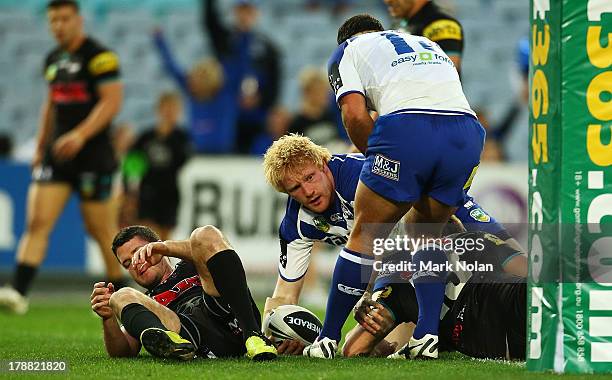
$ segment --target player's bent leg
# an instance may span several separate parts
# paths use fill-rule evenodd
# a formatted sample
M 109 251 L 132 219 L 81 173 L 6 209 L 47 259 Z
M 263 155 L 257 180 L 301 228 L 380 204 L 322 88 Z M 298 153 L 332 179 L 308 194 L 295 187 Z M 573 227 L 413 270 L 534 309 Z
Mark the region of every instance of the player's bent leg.
M 139 340 L 145 349 L 152 355 L 158 357 L 185 360 L 191 360 L 195 354 L 195 346 L 189 341 L 183 338 L 179 334 L 181 327 L 180 319 L 174 312 L 142 293 L 132 288 L 122 288 L 112 294 L 109 301 L 114 313 L 121 321 L 127 332 L 133 337 Z
M 385 341 L 394 346 L 395 350 L 399 347 L 403 347 L 410 339 L 412 337 L 415 326 L 415 323 L 401 323 L 394 328 L 385 338 Z M 390 352 L 389 354 L 380 356 L 388 356 L 394 352 Z
M 105 264 L 108 280 L 118 288 L 124 283 L 122 268 L 110 248 L 113 238 L 118 230 L 116 215 L 112 198 L 104 201 L 81 201 L 81 211 L 87 232 L 95 239 L 100 249 Z
M 368 332 L 359 325 L 350 330 L 345 337 L 345 342 L 342 348 L 342 355 L 345 357 L 369 356 L 376 346 L 381 340 Z
M 372 270 L 373 258 L 373 239 L 380 237 L 386 237 L 399 219 L 411 207 L 411 203 L 397 203 L 381 196 L 369 188 L 361 180 L 357 187 L 355 199 L 355 223 L 347 244 L 337 260 L 333 275 L 323 328 L 317 341 L 304 349 L 304 355 L 326 358 L 333 358 L 336 353 L 332 352 L 330 356 L 323 355 L 333 347 L 327 343 L 326 338 L 335 341 L 336 348 L 340 339 L 341 329 L 352 309 L 359 299 L 366 287 Z M 364 229 L 365 224 L 374 222 L 378 224 L 367 225 Z
M 256 361 L 269 360 L 277 358 L 277 351 L 273 344 L 261 333 L 260 317 L 259 312 L 255 315 L 243 265 L 240 259 L 220 230 L 213 226 L 209 225 L 195 229 L 192 233 L 190 239 L 192 257 L 198 271 L 203 280 L 203 287 L 205 292 L 210 295 L 218 295 L 229 304 L 243 332 L 247 354 L 249 358 Z M 207 283 L 214 283 L 214 289 L 207 289 Z
M 72 190 L 68 184 L 60 183 L 41 183 L 35 182 L 30 185 L 28 193 L 26 223 L 26 230 L 20 240 L 17 251 L 16 264 L 12 285 L 0 288 L 0 309 L 21 315 L 27 312 L 29 303 L 26 297 L 36 274 L 39 266 L 46 256 L 49 235 L 66 204 Z
M 372 256 L 372 242 L 374 238 L 388 236 L 396 222 L 411 209 L 413 202 L 397 202 L 382 196 L 377 193 L 360 181 L 358 184 L 355 197 L 355 215 L 354 228 L 345 247 L 351 250 Z M 375 223 L 378 225 L 369 225 L 364 229 L 365 225 Z
M 178 333 L 180 331 L 181 325 L 180 320 L 176 313 L 152 299 L 143 293 L 133 288 L 125 287 L 114 292 L 111 296 L 109 302 L 114 313 L 121 321 L 124 308 L 131 304 L 138 304 L 143 306 L 155 315 L 166 328 Z

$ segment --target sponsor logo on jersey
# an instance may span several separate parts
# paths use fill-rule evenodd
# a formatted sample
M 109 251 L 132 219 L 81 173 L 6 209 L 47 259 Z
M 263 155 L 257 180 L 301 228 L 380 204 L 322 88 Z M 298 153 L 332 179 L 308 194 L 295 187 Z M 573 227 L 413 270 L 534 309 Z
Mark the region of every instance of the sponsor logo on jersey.
M 498 246 L 506 243 L 502 240 L 496 236 L 488 233 L 484 233 L 484 238 L 492 242 L 496 245 Z
M 186 278 L 179 282 L 170 289 L 153 296 L 152 297 L 154 300 L 163 305 L 166 306 L 179 297 L 188 290 L 195 287 L 200 287 L 201 285 L 200 279 L 198 275 Z
M 348 204 L 344 201 L 341 201 L 341 205 L 343 217 L 346 220 L 352 220 L 354 219 L 353 206 L 354 202 L 352 202 Z
M 342 284 L 338 284 L 337 286 L 338 290 L 344 293 L 355 296 L 362 296 L 364 291 L 360 289 L 359 289 Z
M 288 243 L 283 239 L 281 239 L 280 242 L 281 248 L 280 259 L 280 263 L 282 267 L 286 269 L 287 267 L 287 254 L 288 248 L 287 250 Z
M 84 103 L 89 101 L 91 97 L 87 89 L 86 83 L 82 82 L 75 82 L 73 83 L 55 83 L 51 85 L 51 98 L 53 102 L 57 104 L 68 103 Z
M 447 40 L 449 39 L 458 40 L 462 39 L 461 27 L 456 21 L 445 19 L 447 20 L 439 20 L 435 21 L 426 27 L 423 31 L 423 36 L 433 41 Z
M 49 82 L 53 81 L 56 78 L 58 70 L 58 66 L 56 64 L 52 64 L 48 66 L 45 73 L 45 79 Z
M 490 222 L 491 219 L 489 215 L 481 208 L 477 208 L 470 211 L 470 216 L 474 219 L 481 222 L 486 223 Z
M 330 228 L 330 225 L 326 219 L 322 216 L 317 216 L 313 218 L 313 220 L 314 226 L 321 231 L 326 232 L 328 232 Z
M 342 213 L 337 213 L 330 216 L 330 220 L 333 222 L 337 222 L 343 219 L 343 217 Z
M 86 173 L 82 173 L 80 181 L 80 193 L 83 198 L 91 198 L 95 194 L 96 186 L 96 182 L 95 184 L 96 177 L 95 173 L 84 172 Z
M 381 293 L 380 292 L 379 298 L 387 298 L 391 295 L 392 291 L 392 286 L 386 286 Z
M 95 56 L 90 62 L 88 66 L 90 73 L 96 76 L 110 72 L 117 71 L 119 68 L 119 58 L 115 53 L 111 52 L 104 52 Z
M 330 85 L 334 91 L 334 93 L 337 93 L 339 89 L 343 86 L 343 83 L 340 74 L 339 68 L 339 64 L 337 62 L 333 62 L 330 68 L 330 73 L 328 77 L 328 78 Z
M 53 167 L 44 165 L 40 165 L 33 168 L 32 175 L 32 180 L 37 181 L 46 181 L 51 179 L 53 175 Z
M 374 163 L 371 170 L 372 173 L 395 181 L 399 181 L 400 163 L 399 161 L 392 160 L 382 155 L 378 154 L 374 158 Z

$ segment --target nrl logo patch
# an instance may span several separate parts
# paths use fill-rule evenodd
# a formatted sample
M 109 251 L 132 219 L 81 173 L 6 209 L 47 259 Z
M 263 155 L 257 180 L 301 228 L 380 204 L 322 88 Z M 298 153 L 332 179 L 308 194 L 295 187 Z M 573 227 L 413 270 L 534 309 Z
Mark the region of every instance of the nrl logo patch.
M 327 220 L 322 216 L 318 216 L 313 219 L 314 225 L 317 229 L 324 232 L 328 232 L 330 228 L 330 226 Z
M 375 157 L 371 170 L 372 173 L 395 181 L 399 181 L 400 162 L 398 161 L 392 160 L 382 155 L 378 154 Z
M 470 212 L 470 216 L 474 219 L 481 222 L 486 223 L 490 222 L 491 219 L 489 215 L 484 212 L 481 208 L 477 208 L 471 211 Z

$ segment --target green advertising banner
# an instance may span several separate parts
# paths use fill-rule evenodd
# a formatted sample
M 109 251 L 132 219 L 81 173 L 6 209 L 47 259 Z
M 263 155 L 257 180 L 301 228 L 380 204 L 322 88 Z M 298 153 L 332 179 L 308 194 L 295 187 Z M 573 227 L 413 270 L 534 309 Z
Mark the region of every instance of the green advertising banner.
M 530 168 L 529 184 L 530 234 L 528 248 L 530 261 L 528 296 L 528 312 L 527 369 L 539 371 L 554 368 L 556 344 L 559 340 L 557 329 L 560 320 L 558 303 L 560 270 L 558 255 L 560 248 L 558 227 L 560 195 L 559 190 L 561 179 L 561 100 L 560 53 L 561 3 L 533 0 L 531 5 L 530 56 L 530 138 L 531 148 L 529 156 Z
M 530 83 L 531 87 L 530 114 L 532 152 L 530 156 L 530 202 L 531 206 L 529 304 L 528 370 L 553 370 L 557 372 L 612 372 L 612 0 L 532 0 L 532 23 Z M 541 271 L 537 271 L 536 263 L 541 263 Z M 543 159 L 548 152 L 548 162 Z

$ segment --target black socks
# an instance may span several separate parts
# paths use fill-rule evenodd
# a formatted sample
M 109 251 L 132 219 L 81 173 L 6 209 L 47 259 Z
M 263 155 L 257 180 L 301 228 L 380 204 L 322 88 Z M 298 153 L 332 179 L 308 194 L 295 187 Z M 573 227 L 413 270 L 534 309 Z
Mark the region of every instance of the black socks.
M 121 316 L 121 322 L 128 333 L 134 338 L 139 340 L 142 333 L 145 330 L 153 327 L 167 330 L 158 317 L 151 311 L 141 304 L 133 303 L 127 305 L 122 309 Z
M 247 284 L 246 275 L 241 260 L 234 250 L 226 250 L 218 253 L 208 260 L 206 264 L 209 271 L 213 279 L 214 284 L 224 301 L 229 304 L 240 325 L 246 338 L 254 332 L 259 332 L 261 326 L 254 313 L 249 290 Z
M 12 286 L 16 290 L 23 296 L 26 296 L 29 290 L 33 280 L 38 270 L 38 266 L 32 266 L 25 264 L 18 264 L 15 270 L 14 278 Z

